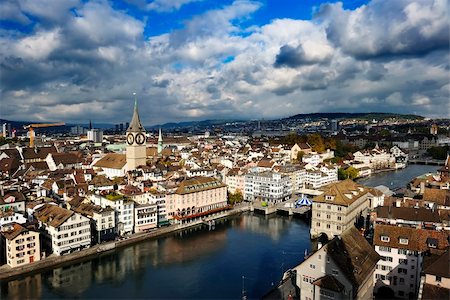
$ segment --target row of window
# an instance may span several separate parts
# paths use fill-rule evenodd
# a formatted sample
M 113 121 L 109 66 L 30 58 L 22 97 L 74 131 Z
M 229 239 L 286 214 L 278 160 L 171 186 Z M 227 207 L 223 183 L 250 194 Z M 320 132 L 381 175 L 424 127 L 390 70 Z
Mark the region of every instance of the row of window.
M 332 210 L 332 206 L 331 205 L 327 205 L 326 207 L 328 210 Z M 342 206 L 337 206 L 337 211 L 342 211 Z M 316 206 L 317 208 L 321 208 L 321 204 L 319 203 L 317 203 Z
M 331 225 L 330 224 L 326 224 L 326 226 L 324 226 L 328 229 L 331 229 Z M 341 230 L 342 228 L 342 226 L 338 225 L 336 227 L 337 230 Z M 316 222 L 316 226 L 319 227 L 321 227 L 321 223 L 320 222 Z

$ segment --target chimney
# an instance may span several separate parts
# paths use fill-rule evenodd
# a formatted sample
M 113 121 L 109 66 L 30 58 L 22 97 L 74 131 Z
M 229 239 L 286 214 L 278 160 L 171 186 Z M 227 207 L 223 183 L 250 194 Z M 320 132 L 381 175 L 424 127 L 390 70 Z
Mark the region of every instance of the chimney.
M 3 198 L 4 195 L 4 189 L 3 185 L 0 185 L 0 193 Z
M 422 194 L 424 194 L 425 184 L 426 183 L 422 181 L 420 184 L 420 189 L 419 193 Z

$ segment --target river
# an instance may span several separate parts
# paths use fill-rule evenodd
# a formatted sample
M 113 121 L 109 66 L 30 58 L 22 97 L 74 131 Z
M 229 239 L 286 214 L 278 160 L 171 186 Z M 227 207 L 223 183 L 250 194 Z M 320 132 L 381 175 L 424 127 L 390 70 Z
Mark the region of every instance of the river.
M 369 186 L 374 187 L 380 185 L 384 185 L 393 190 L 404 187 L 414 178 L 418 176 L 422 175 L 426 173 L 435 173 L 441 166 L 410 164 L 407 168 L 399 170 L 393 171 L 383 172 L 371 175 L 370 177 L 359 179 L 358 183 Z
M 150 240 L 109 253 L 104 254 L 84 262 L 37 273 L 21 279 L 0 283 L 0 298 L 16 299 L 39 298 L 116 298 L 187 299 L 240 298 L 243 288 L 249 298 L 259 298 L 281 279 L 283 271 L 296 265 L 303 260 L 305 250 L 310 251 L 309 226 L 305 221 L 291 217 L 275 216 L 266 217 L 249 213 L 218 222 L 214 230 L 210 230 L 205 226 L 154 240 Z M 413 177 L 438 170 L 438 166 L 409 165 L 405 170 L 375 174 L 358 182 L 370 186 L 385 185 L 391 188 L 404 187 Z
M 305 250 L 309 251 L 311 247 L 309 236 L 309 225 L 303 220 L 290 217 L 253 215 L 249 213 L 219 222 L 213 230 L 209 230 L 206 226 L 159 239 L 146 241 L 75 265 L 43 272 L 1 284 L 1 298 L 17 299 L 34 298 L 149 298 L 153 299 L 170 298 L 188 298 L 192 299 L 207 298 L 240 298 L 243 287 L 249 298 L 259 298 L 281 279 L 282 272 L 303 260 Z

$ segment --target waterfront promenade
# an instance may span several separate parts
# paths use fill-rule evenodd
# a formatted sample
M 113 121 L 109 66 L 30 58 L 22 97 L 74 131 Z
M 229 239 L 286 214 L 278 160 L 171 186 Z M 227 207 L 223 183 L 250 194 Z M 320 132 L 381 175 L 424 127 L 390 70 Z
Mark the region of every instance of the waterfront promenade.
M 7 265 L 0 266 L 0 281 L 6 279 L 11 280 L 21 275 L 65 265 L 83 261 L 100 254 L 133 244 L 146 240 L 160 237 L 193 227 L 203 225 L 204 221 L 217 220 L 245 212 L 250 210 L 250 206 L 245 203 L 237 204 L 230 210 L 218 213 L 207 217 L 203 220 L 199 220 L 188 223 L 159 228 L 149 232 L 133 234 L 119 239 L 119 240 L 98 244 L 86 249 L 61 256 L 51 255 L 39 261 L 31 263 L 21 267 L 12 268 Z

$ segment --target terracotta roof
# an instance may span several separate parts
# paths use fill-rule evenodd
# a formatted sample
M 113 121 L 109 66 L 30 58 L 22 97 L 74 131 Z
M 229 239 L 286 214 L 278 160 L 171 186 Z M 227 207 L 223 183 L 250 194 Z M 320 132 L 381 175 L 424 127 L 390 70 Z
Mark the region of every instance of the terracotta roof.
M 5 158 L 1 160 L 0 161 L 0 171 L 5 173 L 7 172 L 11 175 L 19 168 L 20 164 L 19 160 L 17 158 L 13 157 L 11 158 Z
M 22 233 L 27 232 L 29 231 L 18 223 L 12 223 L 5 226 L 3 227 L 8 229 L 4 230 L 1 232 L 4 237 L 9 240 L 12 240 Z
M 35 215 L 37 219 L 41 222 L 53 227 L 58 227 L 62 224 L 74 214 L 74 212 L 70 210 L 62 208 L 56 205 L 48 204 L 44 204 L 43 206 L 36 210 Z
M 197 176 L 198 177 L 193 177 L 185 180 L 180 184 L 175 193 L 178 194 L 185 194 L 198 192 L 213 189 L 224 187 L 226 187 L 227 186 L 216 179 L 211 177 L 207 177 Z
M 12 196 L 15 198 L 15 202 L 24 201 L 26 200 L 26 198 L 23 193 L 18 191 L 12 190 L 5 192 L 4 196 L 0 196 L 0 204 L 2 204 L 4 203 L 4 199 L 6 199 L 11 196 Z
M 122 154 L 112 153 L 108 153 L 94 164 L 95 167 L 107 168 L 118 169 L 122 169 L 126 164 L 126 155 Z
M 52 157 L 56 165 L 63 164 L 63 165 L 80 163 L 82 161 L 81 160 L 76 154 L 72 153 L 51 153 Z
M 370 192 L 373 190 L 366 187 L 356 183 L 350 179 L 346 179 L 346 180 L 335 183 L 330 184 L 320 189 L 325 192 L 318 196 L 314 197 L 313 201 L 322 203 L 326 203 L 345 206 L 349 206 L 358 199 Z M 331 200 L 326 200 L 326 196 L 331 196 L 334 198 Z
M 52 146 L 50 147 L 30 148 L 29 147 L 25 148 L 22 149 L 22 154 L 25 160 L 28 159 L 35 159 L 39 158 L 43 160 L 46 158 L 49 153 L 57 153 L 56 147 Z
M 438 212 L 433 210 L 422 207 L 417 208 L 411 207 L 394 207 L 382 206 L 376 208 L 378 218 L 394 219 L 409 220 L 407 221 L 425 222 L 440 223 L 441 219 Z
M 424 229 L 420 229 L 409 227 L 402 227 L 391 225 L 376 224 L 374 233 L 373 244 L 379 246 L 383 246 L 400 249 L 405 249 L 413 251 L 424 251 L 433 249 L 442 250 L 446 249 L 449 245 L 448 239 L 449 235 L 448 231 L 440 231 Z M 389 237 L 389 241 L 385 242 L 381 240 L 381 236 L 385 236 Z M 430 241 L 437 244 L 436 248 L 430 247 L 429 246 Z M 408 240 L 407 244 L 400 243 L 400 238 Z
M 26 165 L 27 167 L 31 166 L 36 170 L 49 170 L 49 169 L 48 165 L 46 161 L 39 161 L 41 162 L 37 162 L 27 163 Z
M 146 150 L 146 154 L 147 158 L 149 156 L 157 156 L 158 152 L 157 154 L 157 148 L 155 147 L 147 147 Z
M 436 203 L 436 204 L 444 206 L 450 206 L 450 191 L 448 190 L 440 189 L 436 189 L 424 188 L 423 200 Z
M 259 167 L 268 168 L 272 168 L 275 163 L 268 159 L 263 159 L 259 161 L 257 165 Z
M 337 265 L 344 274 L 344 276 L 352 282 L 352 285 L 356 287 L 355 290 L 365 281 L 368 276 L 372 276 L 372 273 L 380 257 L 378 254 L 353 225 L 340 236 L 336 237 L 324 246 L 326 252 Z
M 345 289 L 345 286 L 334 276 L 330 275 L 326 275 L 324 276 L 319 278 L 314 281 L 313 284 L 319 286 L 319 287 L 334 291 L 339 293 Z
M 450 289 L 448 289 L 444 287 L 425 283 L 423 287 L 422 295 L 422 299 L 425 300 L 431 300 L 446 299 L 450 299 Z
M 448 250 L 438 258 L 430 265 L 426 268 L 424 269 L 424 273 L 427 274 L 448 278 L 450 279 L 450 251 Z

